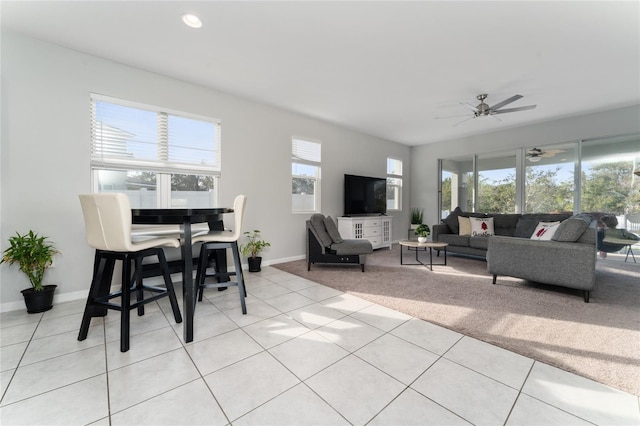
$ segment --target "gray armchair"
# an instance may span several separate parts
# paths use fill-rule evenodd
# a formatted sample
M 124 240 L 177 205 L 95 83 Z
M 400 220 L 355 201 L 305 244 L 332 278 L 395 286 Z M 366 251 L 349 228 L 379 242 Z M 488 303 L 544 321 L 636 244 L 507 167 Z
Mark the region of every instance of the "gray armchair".
M 319 263 L 348 264 L 360 264 L 363 273 L 364 271 L 367 254 L 371 254 L 373 250 L 371 243 L 365 239 L 342 239 L 338 231 L 336 224 L 330 216 L 326 217 L 321 214 L 314 214 L 310 219 L 306 221 L 307 235 L 307 252 L 308 270 L 310 270 L 311 264 Z

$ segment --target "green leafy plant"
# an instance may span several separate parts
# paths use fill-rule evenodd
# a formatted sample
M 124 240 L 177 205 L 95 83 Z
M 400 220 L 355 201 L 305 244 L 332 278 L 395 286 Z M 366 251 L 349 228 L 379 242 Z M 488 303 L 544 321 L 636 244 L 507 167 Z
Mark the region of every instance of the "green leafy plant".
M 430 235 L 430 228 L 425 224 L 421 224 L 415 229 L 414 234 L 420 237 L 426 237 Z
M 270 243 L 260 239 L 260 230 L 256 230 L 252 231 L 247 231 L 243 233 L 248 238 L 248 242 L 240 247 L 240 250 L 245 257 L 257 257 L 264 248 L 270 247 Z
M 52 243 L 46 241 L 48 237 L 42 237 L 30 230 L 27 234 L 21 235 L 17 231 L 16 235 L 9 238 L 9 247 L 3 252 L 3 256 L 0 260 L 0 264 L 5 263 L 12 265 L 17 263 L 20 271 L 24 272 L 27 276 L 34 290 L 39 291 L 43 291 L 42 281 L 47 268 L 51 266 L 55 254 L 59 253 Z
M 418 208 L 411 208 L 410 213 L 410 220 L 411 224 L 422 224 L 423 220 L 423 210 Z

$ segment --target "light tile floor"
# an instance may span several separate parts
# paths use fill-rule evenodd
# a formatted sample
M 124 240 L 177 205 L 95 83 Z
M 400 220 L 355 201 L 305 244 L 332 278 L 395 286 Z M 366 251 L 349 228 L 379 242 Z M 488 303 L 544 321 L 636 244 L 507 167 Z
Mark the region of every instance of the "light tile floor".
M 588 425 L 640 425 L 639 397 L 606 386 L 287 273 L 266 266 L 260 274 L 246 274 L 248 283 L 247 315 L 241 315 L 236 288 L 221 292 L 210 290 L 197 308 L 195 341 L 185 345 L 182 339 L 182 326 L 174 322 L 166 299 L 148 306 L 145 317 L 132 316 L 131 351 L 119 353 L 119 324 L 117 312 L 94 320 L 87 340 L 76 341 L 84 301 L 61 303 L 46 313 L 30 315 L 22 311 L 1 314 L 0 381 L 1 385 L 0 420 L 2 425 L 34 424 L 157 425 L 455 425 Z M 358 269 L 345 269 L 345 273 L 361 273 Z

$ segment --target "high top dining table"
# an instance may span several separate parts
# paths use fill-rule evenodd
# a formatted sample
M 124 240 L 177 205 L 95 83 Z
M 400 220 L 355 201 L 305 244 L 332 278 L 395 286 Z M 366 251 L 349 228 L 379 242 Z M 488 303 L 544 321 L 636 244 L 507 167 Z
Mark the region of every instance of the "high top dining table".
M 208 222 L 210 230 L 224 230 L 222 214 L 233 213 L 232 208 L 169 208 L 167 209 L 132 209 L 132 223 L 150 225 L 180 225 L 180 236 L 182 241 L 181 252 L 183 287 L 183 314 L 184 318 L 183 333 L 185 342 L 193 342 L 194 332 L 194 315 L 197 293 L 196 284 L 193 279 L 193 257 L 191 224 Z M 222 263 L 218 263 L 216 267 L 222 267 Z M 226 269 L 226 255 L 224 265 Z

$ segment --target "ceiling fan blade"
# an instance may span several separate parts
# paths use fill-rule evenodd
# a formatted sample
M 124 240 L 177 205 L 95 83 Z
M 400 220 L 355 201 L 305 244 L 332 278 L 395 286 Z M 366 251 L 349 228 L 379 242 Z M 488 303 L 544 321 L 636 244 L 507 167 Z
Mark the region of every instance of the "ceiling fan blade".
M 501 114 L 514 112 L 528 110 L 535 109 L 537 105 L 530 105 L 528 106 L 527 106 L 512 108 L 500 110 L 495 111 L 494 109 L 491 114 Z
M 439 116 L 433 117 L 436 119 L 457 118 L 455 117 L 467 117 L 470 115 L 468 114 L 459 114 L 457 115 Z
M 466 107 L 475 113 L 479 111 L 476 107 L 472 105 L 467 102 L 460 102 L 460 104 Z
M 476 117 L 473 115 L 465 119 L 454 124 L 452 127 L 455 127 L 464 122 L 468 121 L 468 120 Z
M 492 110 L 497 110 L 508 104 L 520 99 L 524 96 L 521 95 L 515 95 L 507 99 L 492 106 L 491 107 Z

